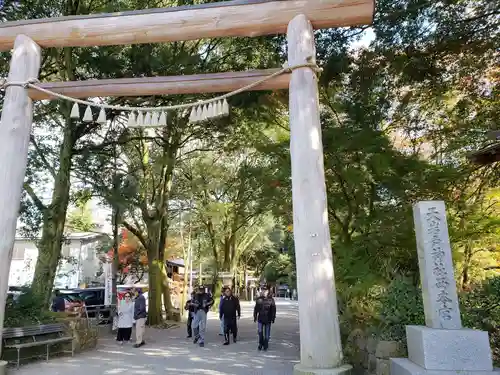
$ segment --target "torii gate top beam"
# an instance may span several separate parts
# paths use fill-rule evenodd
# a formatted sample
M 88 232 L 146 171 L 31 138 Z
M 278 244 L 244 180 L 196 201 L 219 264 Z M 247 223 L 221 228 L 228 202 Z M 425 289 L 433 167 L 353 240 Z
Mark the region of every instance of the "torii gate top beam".
M 16 35 L 23 34 L 29 37 L 42 47 L 77 47 L 167 42 L 220 37 L 238 37 L 267 35 L 285 33 L 288 23 L 297 15 L 304 14 L 316 29 L 367 24 L 372 22 L 374 10 L 374 0 L 233 0 L 193 6 L 176 7 L 93 15 L 64 17 L 23 21 L 7 22 L 0 24 L 0 52 L 12 49 Z

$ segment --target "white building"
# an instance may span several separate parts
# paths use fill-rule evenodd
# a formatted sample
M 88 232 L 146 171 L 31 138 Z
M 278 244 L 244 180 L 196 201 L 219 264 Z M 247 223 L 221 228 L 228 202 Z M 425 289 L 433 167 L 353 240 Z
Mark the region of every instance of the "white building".
M 100 246 L 106 235 L 95 233 L 72 233 L 66 235 L 66 239 L 62 248 L 62 255 L 54 283 L 54 287 L 59 288 L 76 288 L 82 283 L 91 283 L 95 282 L 103 284 L 104 280 L 102 263 L 98 256 L 101 251 Z M 20 237 L 16 237 L 13 252 L 13 254 L 9 276 L 9 286 L 19 286 L 28 285 L 32 282 L 36 263 L 38 255 L 38 250 L 36 246 L 36 241 L 29 239 Z

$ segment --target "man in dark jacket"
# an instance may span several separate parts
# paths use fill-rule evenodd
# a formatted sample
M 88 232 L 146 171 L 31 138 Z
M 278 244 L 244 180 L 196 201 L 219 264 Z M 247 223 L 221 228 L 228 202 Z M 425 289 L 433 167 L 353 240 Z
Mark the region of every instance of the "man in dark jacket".
M 188 335 L 187 338 L 191 338 L 192 336 L 192 323 L 194 316 L 194 305 L 192 304 L 195 294 L 194 290 L 191 294 L 191 299 L 186 302 L 184 309 L 188 311 L 187 330 Z
M 263 349 L 266 351 L 268 347 L 271 325 L 275 322 L 276 312 L 276 307 L 274 299 L 269 295 L 269 290 L 264 289 L 262 295 L 257 298 L 254 310 L 254 322 L 258 322 L 258 330 L 259 340 L 258 351 Z
M 146 322 L 147 315 L 146 302 L 145 298 L 141 290 L 136 290 L 137 295 L 135 299 L 134 306 L 134 319 L 136 322 L 136 344 L 133 346 L 137 348 L 145 345 L 144 337 Z
M 236 342 L 237 338 L 237 318 L 239 319 L 241 316 L 241 312 L 239 299 L 235 296 L 233 296 L 230 288 L 226 288 L 224 297 L 222 300 L 220 308 L 220 319 L 224 319 L 224 330 L 225 340 L 224 345 L 229 345 L 230 341 L 229 332 L 232 332 L 233 336 L 233 342 Z
M 211 295 L 205 292 L 205 288 L 202 286 L 200 286 L 197 291 L 192 301 L 194 308 L 194 316 L 192 324 L 193 331 L 195 336 L 194 341 L 195 345 L 198 342 L 200 347 L 203 347 L 205 342 L 205 334 L 206 330 L 207 314 L 210 309 L 214 304 L 214 300 Z

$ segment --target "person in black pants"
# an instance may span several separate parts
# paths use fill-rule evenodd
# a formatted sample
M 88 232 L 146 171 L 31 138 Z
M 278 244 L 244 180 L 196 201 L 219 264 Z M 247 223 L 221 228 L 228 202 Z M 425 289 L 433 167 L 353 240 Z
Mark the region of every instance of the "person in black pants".
M 275 302 L 270 293 L 268 289 L 264 289 L 262 295 L 258 298 L 257 298 L 254 310 L 254 322 L 258 322 L 258 332 L 259 340 L 258 351 L 262 350 L 267 351 L 269 343 L 270 334 L 271 328 L 271 324 L 274 324 L 276 316 L 276 307 Z
M 233 335 L 233 342 L 235 343 L 237 339 L 237 321 L 241 316 L 241 312 L 239 299 L 235 296 L 233 296 L 230 288 L 225 289 L 225 295 L 221 303 L 220 314 L 220 319 L 224 318 L 224 330 L 225 340 L 224 345 L 229 345 L 230 341 L 229 333 L 231 332 Z
M 186 302 L 184 309 L 188 311 L 187 330 L 188 335 L 187 338 L 192 338 L 192 323 L 194 315 L 194 310 L 195 306 L 192 302 L 195 294 L 194 290 L 191 294 L 191 299 Z

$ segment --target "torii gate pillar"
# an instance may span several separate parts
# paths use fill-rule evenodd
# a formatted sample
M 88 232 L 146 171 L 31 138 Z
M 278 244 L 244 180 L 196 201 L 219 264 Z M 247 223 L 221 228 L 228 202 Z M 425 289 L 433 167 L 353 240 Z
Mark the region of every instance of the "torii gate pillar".
M 28 154 L 33 113 L 32 108 L 32 101 L 28 96 L 27 90 L 21 86 L 9 86 L 6 90 L 0 124 L 0 253 L 0 355 L 5 310 L 8 288 L 8 281 L 16 230 L 17 219 L 18 219 Z M 38 77 L 41 61 L 41 52 L 39 46 L 28 37 L 24 35 L 18 35 L 15 40 L 10 66 L 10 71 L 8 77 L 8 82 L 24 82 Z M 0 360 L 0 375 L 4 373 L 6 363 Z
M 297 270 L 300 334 L 301 361 L 294 369 L 294 375 L 319 375 L 342 374 L 350 372 L 352 366 L 343 364 L 343 358 L 340 333 L 329 226 L 328 222 L 326 188 L 325 181 L 317 79 L 315 70 L 308 67 L 293 70 L 289 92 L 289 104 L 291 137 L 290 146 L 292 171 L 293 221 Z M 315 61 L 316 52 L 312 25 L 304 15 L 298 15 L 289 23 L 287 32 L 288 44 L 288 62 L 291 66 Z

